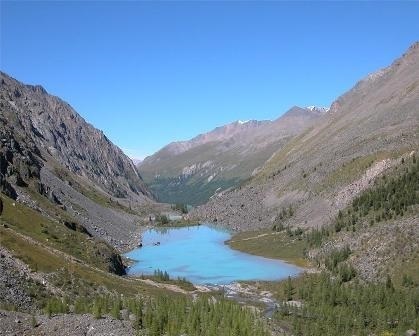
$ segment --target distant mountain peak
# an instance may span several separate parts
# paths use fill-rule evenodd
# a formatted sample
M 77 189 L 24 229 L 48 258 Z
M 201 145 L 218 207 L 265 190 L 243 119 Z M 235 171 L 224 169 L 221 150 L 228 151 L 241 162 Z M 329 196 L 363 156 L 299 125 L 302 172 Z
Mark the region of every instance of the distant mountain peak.
M 317 117 L 322 115 L 326 113 L 330 109 L 323 107 L 321 107 L 311 106 L 303 108 L 298 106 L 293 106 L 282 116 L 284 117 L 291 118 L 302 117 L 304 118 L 309 117 L 309 118 L 313 117 Z M 278 120 L 281 119 L 280 117 Z
M 180 141 L 173 142 L 162 148 L 160 151 L 168 152 L 172 155 L 177 155 L 189 150 L 195 147 L 203 145 L 207 143 L 214 142 L 224 141 L 230 139 L 239 134 L 248 130 L 254 129 L 266 124 L 270 123 L 270 121 L 264 120 L 260 121 L 256 120 L 238 120 L 222 126 L 219 126 L 208 132 L 200 134 L 190 140 Z M 146 161 L 150 160 L 149 156 Z

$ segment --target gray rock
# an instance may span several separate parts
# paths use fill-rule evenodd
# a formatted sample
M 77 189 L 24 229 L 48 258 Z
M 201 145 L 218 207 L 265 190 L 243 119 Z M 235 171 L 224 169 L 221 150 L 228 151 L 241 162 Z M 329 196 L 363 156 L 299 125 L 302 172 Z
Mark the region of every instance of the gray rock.
M 78 175 L 86 177 L 112 195 L 121 198 L 133 195 L 150 197 L 151 195 L 130 159 L 104 135 L 102 131 L 96 129 L 76 113 L 69 105 L 58 98 L 50 95 L 38 86 L 25 85 L 8 76 L 3 71 L 0 75 L 3 83 L 0 88 L 0 100 L 2 125 L 0 129 L 0 139 L 2 139 L 2 152 L 5 160 L 0 161 L 1 165 L 0 170 L 4 173 L 4 164 L 14 165 L 14 170 L 20 173 L 23 179 L 39 175 L 42 159 L 48 159 L 49 155 L 63 167 Z M 37 160 L 34 156 L 42 156 L 41 160 Z

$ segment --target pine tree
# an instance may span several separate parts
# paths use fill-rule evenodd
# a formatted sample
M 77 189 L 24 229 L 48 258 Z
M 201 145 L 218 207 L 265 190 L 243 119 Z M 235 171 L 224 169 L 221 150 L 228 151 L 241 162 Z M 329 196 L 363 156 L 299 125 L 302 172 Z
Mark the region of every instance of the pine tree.
M 292 286 L 292 281 L 290 276 L 289 275 L 285 286 L 284 292 L 286 300 L 289 301 L 293 299 L 294 289 L 293 284 Z

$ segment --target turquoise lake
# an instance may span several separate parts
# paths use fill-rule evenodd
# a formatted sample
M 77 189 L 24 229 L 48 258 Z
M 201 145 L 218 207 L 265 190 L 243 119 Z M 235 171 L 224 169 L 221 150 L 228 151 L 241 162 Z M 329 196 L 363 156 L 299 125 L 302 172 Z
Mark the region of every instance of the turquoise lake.
M 205 225 L 188 227 L 161 229 L 149 229 L 143 235 L 142 246 L 124 255 L 136 262 L 126 271 L 131 275 L 151 275 L 158 269 L 168 272 L 171 278 L 183 277 L 195 284 L 203 284 L 222 285 L 241 280 L 278 280 L 293 276 L 301 272 L 300 268 L 281 261 L 255 256 L 234 250 L 224 243 L 232 237 L 229 232 Z

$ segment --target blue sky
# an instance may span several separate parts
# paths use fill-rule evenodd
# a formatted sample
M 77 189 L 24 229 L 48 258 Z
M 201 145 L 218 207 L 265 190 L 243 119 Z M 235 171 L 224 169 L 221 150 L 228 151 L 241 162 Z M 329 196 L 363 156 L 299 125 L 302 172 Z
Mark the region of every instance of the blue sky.
M 305 106 L 314 105 L 327 106 L 365 75 L 387 65 L 402 54 L 419 36 L 419 2 L 132 2 L 13 2 L 1 1 L 1 69 L 17 79 L 27 83 L 43 85 L 49 92 L 66 100 L 89 122 L 105 132 L 110 139 L 133 157 L 143 157 L 154 152 L 171 141 L 187 139 L 220 125 L 240 119 L 275 119 L 293 105 Z

